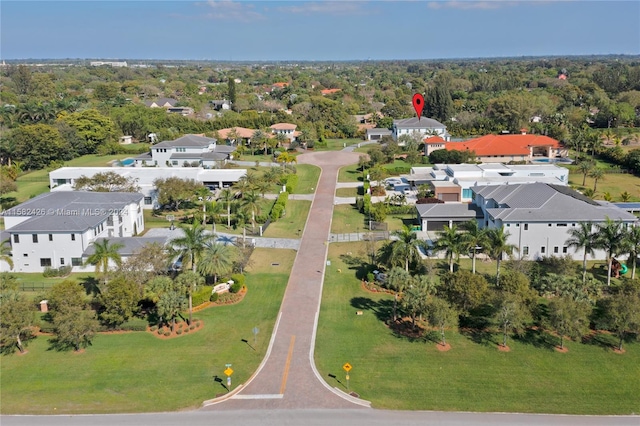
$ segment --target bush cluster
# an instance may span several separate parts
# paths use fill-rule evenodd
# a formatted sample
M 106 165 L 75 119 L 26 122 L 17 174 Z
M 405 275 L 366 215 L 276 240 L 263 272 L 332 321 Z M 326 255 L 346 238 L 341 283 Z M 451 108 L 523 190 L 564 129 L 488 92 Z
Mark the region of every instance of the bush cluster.
M 271 210 L 270 216 L 272 221 L 275 221 L 282 217 L 285 212 L 286 206 L 288 199 L 289 192 L 285 191 L 280 193 L 278 197 Z
M 66 276 L 70 274 L 72 268 L 70 264 L 66 266 L 62 266 L 58 268 L 45 267 L 43 274 L 44 277 L 62 277 Z
M 294 191 L 297 186 L 298 182 L 299 179 L 297 174 L 288 174 L 286 180 L 285 186 L 286 188 L 286 192 L 291 193 L 295 192 Z
M 213 287 L 211 286 L 202 286 L 201 288 L 192 294 L 192 300 L 193 306 L 197 306 L 202 304 L 210 300 L 211 294 Z

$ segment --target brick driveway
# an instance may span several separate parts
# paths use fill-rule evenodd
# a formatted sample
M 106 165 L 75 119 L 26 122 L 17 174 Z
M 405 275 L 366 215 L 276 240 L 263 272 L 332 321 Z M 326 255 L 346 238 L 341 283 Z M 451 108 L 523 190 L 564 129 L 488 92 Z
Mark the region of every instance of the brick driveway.
M 358 162 L 359 154 L 350 152 L 334 152 L 307 153 L 297 157 L 299 164 L 312 164 L 321 167 L 322 171 L 310 211 L 280 310 L 281 316 L 275 335 L 271 352 L 262 367 L 238 394 L 219 403 L 208 405 L 204 409 L 264 409 L 359 408 L 363 407 L 340 396 L 318 378 L 314 371 L 312 359 L 317 314 L 319 310 L 334 202 L 335 189 L 339 167 Z

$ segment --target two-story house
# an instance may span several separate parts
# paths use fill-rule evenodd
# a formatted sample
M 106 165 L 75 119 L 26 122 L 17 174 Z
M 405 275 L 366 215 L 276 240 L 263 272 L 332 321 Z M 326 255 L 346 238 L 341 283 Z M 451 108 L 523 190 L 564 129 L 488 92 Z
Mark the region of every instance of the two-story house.
M 142 209 L 143 195 L 138 193 L 71 192 L 54 192 L 42 194 L 4 212 L 5 232 L 9 237 L 15 272 L 43 272 L 46 267 L 55 268 L 71 265 L 74 271 L 84 270 L 84 253 L 93 241 L 99 238 L 113 238 L 132 237 L 143 231 L 145 227 Z M 5 268 L 7 264 L 1 263 L 1 267 Z
M 150 153 L 141 155 L 134 159 L 136 166 L 182 167 L 221 168 L 228 160 L 232 159 L 232 154 L 235 148 L 230 146 L 217 144 L 217 139 L 199 135 L 189 134 L 172 141 L 164 141 L 152 146 Z
M 445 125 L 433 119 L 425 117 L 414 117 L 406 119 L 393 120 L 392 135 L 393 138 L 396 142 L 400 136 L 405 135 L 417 134 L 421 140 L 429 136 L 440 136 L 446 141 L 450 141 L 450 136 Z

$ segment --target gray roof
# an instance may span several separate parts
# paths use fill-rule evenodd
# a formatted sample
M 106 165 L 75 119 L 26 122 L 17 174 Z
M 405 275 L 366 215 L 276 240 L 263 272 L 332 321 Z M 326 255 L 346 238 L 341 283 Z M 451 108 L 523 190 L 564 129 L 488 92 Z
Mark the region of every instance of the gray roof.
M 392 133 L 392 131 L 386 128 L 372 128 L 366 130 L 366 134 L 374 135 L 391 135 Z
M 601 204 L 565 186 L 540 183 L 528 183 L 530 184 L 476 186 L 472 188 L 475 193 L 482 196 L 485 200 L 494 200 L 498 207 L 487 208 L 486 212 L 494 219 L 499 219 L 505 222 L 571 222 L 604 221 L 607 217 L 613 220 L 621 220 L 627 222 L 635 222 L 638 218 L 613 204 Z
M 155 101 L 147 101 L 146 100 L 145 105 L 149 106 L 153 104 L 154 103 L 158 105 L 163 105 L 167 103 L 171 105 L 171 106 L 175 106 L 176 105 L 178 101 L 176 99 L 163 97 L 161 98 L 160 98 Z
M 196 153 L 173 153 L 170 157 L 170 159 L 175 160 L 212 160 L 221 161 L 229 158 L 229 154 L 222 152 L 214 152 Z
M 481 210 L 476 205 L 465 203 L 441 203 L 437 204 L 416 204 L 416 208 L 420 217 L 423 218 L 429 218 L 466 219 L 474 219 L 482 217 Z
M 425 117 L 420 117 L 420 120 L 416 117 L 406 119 L 394 120 L 393 123 L 396 128 L 413 128 L 417 129 L 426 128 L 439 128 L 444 129 L 447 127 L 445 125 L 433 119 Z
M 164 141 L 157 144 L 153 145 L 152 149 L 157 148 L 180 147 L 208 147 L 209 145 L 217 142 L 216 138 L 210 138 L 202 136 L 190 134 L 188 134 L 172 141 Z
M 27 216 L 31 217 L 8 230 L 12 233 L 51 232 L 82 232 L 101 223 L 115 211 L 122 209 L 132 203 L 138 203 L 143 199 L 143 195 L 139 193 L 79 192 L 81 191 L 61 191 L 42 194 L 11 209 L 5 211 L 3 216 Z
M 129 256 L 140 250 L 143 247 L 148 244 L 156 243 L 164 246 L 166 244 L 168 237 L 115 237 L 111 238 L 99 238 L 87 247 L 82 256 L 91 256 L 95 251 L 94 244 L 102 241 L 108 239 L 111 244 L 121 244 L 124 246 L 117 252 L 123 256 Z

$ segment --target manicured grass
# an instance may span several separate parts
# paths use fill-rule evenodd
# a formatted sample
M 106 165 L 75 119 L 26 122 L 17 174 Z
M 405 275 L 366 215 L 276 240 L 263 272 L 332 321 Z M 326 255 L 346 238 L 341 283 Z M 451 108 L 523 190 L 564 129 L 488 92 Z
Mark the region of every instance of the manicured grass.
M 319 179 L 320 173 L 320 168 L 313 165 L 303 164 L 301 165 L 295 165 L 297 171 L 298 179 L 298 183 L 293 193 L 296 194 L 309 194 L 314 193 Z
M 416 216 L 411 214 L 389 214 L 384 222 L 388 224 L 388 230 L 391 231 L 402 230 L 404 225 L 410 226 L 416 222 Z
M 315 352 L 316 364 L 320 373 L 330 385 L 345 389 L 345 374 L 341 367 L 347 361 L 353 366 L 350 375 L 350 390 L 357 392 L 363 399 L 370 400 L 375 408 L 419 410 L 526 412 L 586 414 L 625 414 L 638 413 L 640 409 L 637 396 L 640 392 L 640 343 L 627 343 L 625 354 L 615 354 L 607 345 L 614 340 L 611 336 L 601 335 L 591 344 L 567 342 L 569 353 L 556 353 L 543 337 L 508 341 L 512 352 L 504 353 L 497 351 L 498 334 L 491 335 L 480 343 L 476 343 L 469 336 L 449 330 L 446 338 L 453 348 L 447 352 L 438 352 L 435 342 L 423 337 L 412 339 L 395 334 L 384 324 L 392 305 L 392 296 L 363 291 L 351 268 L 340 260 L 339 255 L 348 252 L 357 254 L 365 251 L 360 243 L 331 244 L 329 251 L 331 264 L 326 273 Z
M 340 168 L 338 176 L 338 182 L 362 182 L 363 180 L 362 172 L 358 168 L 358 164 L 352 164 L 347 166 Z
M 334 207 L 331 233 L 347 233 L 364 232 L 367 224 L 366 224 L 364 216 L 356 209 L 354 205 L 336 205 Z
M 361 188 L 337 188 L 336 191 L 336 196 L 339 197 L 355 197 L 359 195 L 363 195 L 360 193 L 364 190 Z
M 286 208 L 286 216 L 279 219 L 275 222 L 272 222 L 267 229 L 264 234 L 265 237 L 279 238 L 300 238 L 301 232 L 304 228 L 311 205 L 311 201 L 301 200 L 288 200 Z
M 603 200 L 603 194 L 607 192 L 612 196 L 614 202 L 621 202 L 620 194 L 626 191 L 631 195 L 631 201 L 640 201 L 640 178 L 630 174 L 619 174 L 609 173 L 597 181 L 597 191 L 594 199 Z M 581 190 L 588 188 L 593 189 L 594 180 L 587 176 L 584 187 L 582 186 L 583 176 L 579 173 L 571 173 L 569 181 L 570 186 L 576 189 Z
M 248 294 L 240 304 L 210 308 L 196 313 L 194 317 L 204 322 L 204 328 L 195 333 L 168 340 L 162 340 L 147 332 L 137 332 L 122 334 L 100 334 L 95 337 L 93 344 L 82 353 L 50 351 L 49 336 L 41 336 L 28 344 L 28 354 L 4 356 L 0 367 L 3 382 L 0 390 L 2 414 L 54 414 L 170 411 L 198 407 L 202 401 L 226 392 L 226 377 L 223 373 L 226 363 L 231 363 L 233 369 L 232 388 L 245 382 L 256 369 L 264 356 L 281 302 L 295 254 L 292 250 L 267 251 L 263 249 L 255 249 L 247 279 Z M 259 329 L 255 346 L 252 331 L 254 326 Z M 270 261 L 276 255 L 280 266 L 272 266 Z M 222 378 L 223 382 L 216 382 L 214 378 Z
M 343 149 L 345 146 L 349 146 L 363 142 L 363 140 L 358 138 L 351 138 L 349 139 L 328 139 L 323 143 L 316 143 L 313 149 L 316 151 L 334 151 Z

